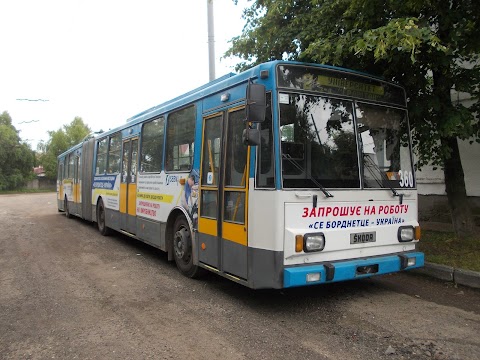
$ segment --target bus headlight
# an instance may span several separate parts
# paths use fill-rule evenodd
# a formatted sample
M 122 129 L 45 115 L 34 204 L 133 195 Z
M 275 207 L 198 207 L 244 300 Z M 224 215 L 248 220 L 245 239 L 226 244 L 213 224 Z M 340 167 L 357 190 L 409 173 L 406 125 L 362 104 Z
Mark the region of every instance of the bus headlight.
M 307 252 L 311 252 L 320 251 L 324 249 L 325 245 L 325 237 L 323 233 L 311 233 L 309 234 L 305 234 L 304 237 L 304 251 Z
M 415 237 L 415 231 L 413 226 L 402 226 L 400 227 L 399 227 L 397 235 L 398 237 L 398 241 L 401 242 L 407 242 L 412 241 Z

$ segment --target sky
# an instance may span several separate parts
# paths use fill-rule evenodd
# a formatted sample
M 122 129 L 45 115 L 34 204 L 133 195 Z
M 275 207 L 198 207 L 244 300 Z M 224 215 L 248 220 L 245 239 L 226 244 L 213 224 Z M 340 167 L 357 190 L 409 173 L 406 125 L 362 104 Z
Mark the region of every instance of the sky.
M 0 0 L 0 50 L 0 113 L 7 110 L 21 138 L 35 150 L 39 141 L 48 141 L 48 130 L 58 130 L 79 115 L 93 131 L 114 129 L 131 116 L 209 82 L 208 55 L 207 0 L 187 0 L 177 1 L 155 0 Z M 248 6 L 247 0 L 240 0 L 236 6 L 232 0 L 214 0 L 216 78 L 231 72 L 238 59 L 222 59 L 231 38 L 241 34 L 245 21 L 241 18 L 243 9 Z

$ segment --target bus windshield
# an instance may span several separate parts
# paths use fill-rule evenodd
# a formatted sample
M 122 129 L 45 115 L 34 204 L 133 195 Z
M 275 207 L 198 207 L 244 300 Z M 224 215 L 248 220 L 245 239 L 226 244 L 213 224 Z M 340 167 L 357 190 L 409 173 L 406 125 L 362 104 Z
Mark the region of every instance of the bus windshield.
M 280 129 L 282 160 L 282 179 L 284 188 L 317 188 L 317 183 L 326 188 L 375 188 L 414 187 L 408 131 L 402 123 L 406 122 L 406 111 L 385 106 L 365 104 L 351 100 L 334 99 L 322 96 L 293 93 L 279 93 L 280 111 Z
M 414 181 L 408 132 L 407 127 L 401 125 L 407 123 L 406 112 L 407 111 L 380 106 L 367 104 L 356 103 L 356 115 L 359 143 L 361 151 L 361 155 L 360 159 L 362 164 L 363 186 L 367 188 L 390 187 L 415 187 Z

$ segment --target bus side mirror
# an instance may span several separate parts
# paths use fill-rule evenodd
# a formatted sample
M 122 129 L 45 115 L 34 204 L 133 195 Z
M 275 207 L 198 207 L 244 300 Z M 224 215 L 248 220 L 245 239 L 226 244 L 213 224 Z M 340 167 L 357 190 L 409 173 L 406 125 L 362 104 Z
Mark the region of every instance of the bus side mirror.
M 260 132 L 259 130 L 255 128 L 250 128 L 247 124 L 247 128 L 243 130 L 242 139 L 244 144 L 247 145 L 252 146 L 256 146 L 261 144 L 261 137 Z
M 247 85 L 246 96 L 246 121 L 252 123 L 259 123 L 265 121 L 266 107 L 266 90 L 265 86 L 261 84 L 250 83 Z

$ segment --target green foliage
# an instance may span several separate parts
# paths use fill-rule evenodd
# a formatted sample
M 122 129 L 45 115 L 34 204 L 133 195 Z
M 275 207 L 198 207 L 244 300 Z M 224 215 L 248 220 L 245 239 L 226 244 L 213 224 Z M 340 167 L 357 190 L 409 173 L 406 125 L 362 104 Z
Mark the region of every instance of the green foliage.
M 64 130 L 67 142 L 69 147 L 70 147 L 79 143 L 88 135 L 91 133 L 91 129 L 84 123 L 81 117 L 75 117 L 73 121 L 70 124 L 64 125 Z
M 466 197 L 464 177 L 458 147 L 457 139 L 480 142 L 479 103 L 480 80 L 480 1 L 476 0 L 298 0 L 252 0 L 249 8 L 244 11 L 245 26 L 241 35 L 232 39 L 230 48 L 224 56 L 236 56 L 241 58 L 236 70 L 242 70 L 258 63 L 275 59 L 297 60 L 342 66 L 376 75 L 403 85 L 407 92 L 410 122 L 417 155 L 417 169 L 428 163 L 444 167 L 445 183 L 456 234 L 467 234 L 473 231 L 473 221 Z M 459 101 L 452 102 L 451 89 L 470 94 L 476 101 L 468 108 Z
M 0 116 L 0 190 L 11 190 L 19 188 L 25 185 L 28 180 L 33 177 L 34 154 L 29 145 L 22 142 L 15 127 L 12 124 L 12 120 L 8 112 L 4 111 Z
M 72 122 L 55 131 L 48 131 L 49 137 L 46 143 L 40 143 L 37 148 L 39 161 L 43 166 L 47 178 L 56 179 L 57 175 L 57 157 L 71 147 L 81 142 L 87 135 L 91 133 L 91 129 L 84 123 L 81 117 L 75 117 Z
M 244 12 L 245 26 L 241 35 L 232 39 L 230 48 L 224 56 L 236 56 L 241 58 L 236 70 L 243 70 L 258 63 L 275 59 L 296 60 L 336 65 L 371 73 L 399 83 L 407 89 L 411 124 L 414 129 L 414 142 L 419 156 L 418 167 L 430 162 L 443 166 L 444 160 L 449 158 L 451 150 L 442 139 L 454 137 L 479 141 L 480 133 L 479 120 L 474 116 L 480 109 L 478 102 L 468 109 L 460 103 L 454 105 L 450 100 L 450 89 L 469 93 L 478 99 L 480 76 L 480 2 L 475 0 L 457 1 L 421 0 L 309 0 L 255 0 Z

